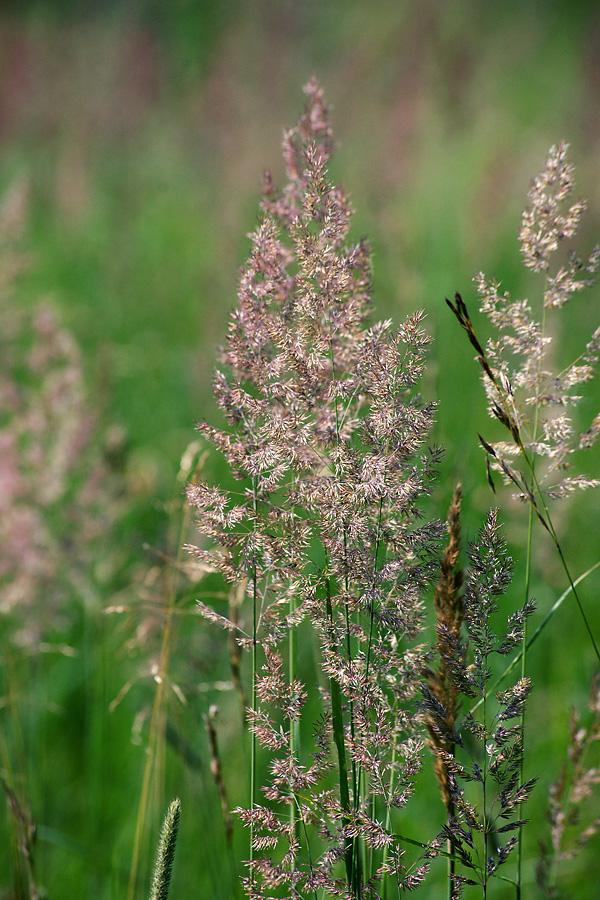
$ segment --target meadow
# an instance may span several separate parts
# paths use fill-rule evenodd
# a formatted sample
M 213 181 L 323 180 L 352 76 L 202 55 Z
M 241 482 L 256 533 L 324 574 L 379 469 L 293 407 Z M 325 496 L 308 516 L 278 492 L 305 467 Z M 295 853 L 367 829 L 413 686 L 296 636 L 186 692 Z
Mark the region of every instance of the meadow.
M 329 178 L 347 191 L 354 211 L 347 246 L 367 235 L 372 247 L 372 323 L 390 318 L 392 333 L 421 309 L 419 328 L 433 339 L 419 370 L 421 402 L 438 404 L 422 446 L 444 448 L 417 504 L 423 522 L 446 520 L 457 482 L 462 484 L 460 565 L 468 569 L 467 551 L 495 506 L 515 572 L 503 595 L 497 626 L 535 597 L 529 637 L 561 595 L 566 598 L 528 652 L 524 779 L 539 779 L 523 809 L 522 896 L 596 896 L 598 835 L 557 867 L 546 893 L 535 884 L 541 840 L 551 843 L 547 790 L 577 763 L 578 727 L 599 727 L 587 704 L 598 659 L 561 563 L 562 552 L 574 580 L 597 564 L 600 509 L 596 488 L 549 502 L 551 529 L 543 507 L 515 501 L 489 448 L 514 440 L 515 421 L 489 418 L 477 355 L 485 358 L 494 323 L 482 311 L 474 273 L 497 279 L 514 300 L 527 297 L 539 317 L 545 277 L 526 265 L 518 237 L 531 180 L 542 171 L 550 148 L 565 139 L 576 182 L 571 203 L 585 196 L 589 204 L 570 243 L 586 260 L 600 234 L 598 17 L 593 4 L 508 4 L 492 17 L 479 3 L 382 4 L 374 17 L 363 3 L 231 3 L 219 4 L 110 4 L 86 14 L 68 2 L 20 4 L 2 13 L 0 124 L 2 298 L 1 417 L 1 594 L 0 769 L 5 805 L 0 834 L 0 888 L 8 899 L 81 894 L 107 898 L 147 897 L 159 827 L 171 799 L 182 802 L 171 892 L 241 898 L 250 831 L 232 809 L 249 806 L 251 770 L 256 790 L 269 780 L 270 753 L 251 744 L 244 708 L 252 702 L 252 653 L 240 653 L 197 603 L 249 621 L 246 603 L 208 557 L 183 548 L 204 544 L 193 518 L 204 513 L 186 502 L 186 485 L 205 483 L 236 494 L 240 487 L 225 459 L 206 438 L 229 426 L 212 392 L 213 374 L 252 245 L 247 235 L 258 228 L 263 172 L 283 187 L 282 132 L 296 123 L 306 101 L 301 88 L 316 71 L 339 145 L 329 162 Z M 599 325 L 593 284 L 548 318 L 552 371 L 566 373 Z M 395 830 L 418 844 L 439 835 L 447 814 L 433 770 L 436 729 Z M 326 693 L 335 720 L 335 688 L 321 670 L 324 656 L 304 619 L 292 644 L 297 672 L 308 688 L 306 747 Z M 600 405 L 598 382 L 573 372 L 568 388 L 583 396 L 573 412 L 578 433 L 588 431 Z M 436 566 L 431 558 L 422 581 L 424 643 L 435 646 Z M 596 821 L 594 745 L 583 757 L 591 792 L 567 837 L 575 837 Z M 447 890 L 447 857 L 441 854 L 415 893 L 426 898 Z M 592 570 L 577 588 L 593 635 L 598 573 Z M 599 477 L 600 460 L 590 438 L 576 459 L 575 472 Z M 513 884 L 491 877 L 489 896 L 516 896 Z M 347 843 L 336 874 L 357 870 Z M 315 580 L 327 567 L 311 543 Z M 515 880 L 516 849 L 500 872 Z M 351 634 L 357 660 L 363 643 L 357 624 Z M 517 647 L 494 666 L 489 688 Z M 473 324 L 468 328 L 455 292 L 463 298 Z M 440 554 L 446 539 L 439 529 L 432 541 Z M 371 866 L 380 847 L 361 850 Z M 405 845 L 418 863 L 424 848 Z M 346 807 L 336 820 L 349 827 Z M 341 697 L 342 719 L 352 701 Z

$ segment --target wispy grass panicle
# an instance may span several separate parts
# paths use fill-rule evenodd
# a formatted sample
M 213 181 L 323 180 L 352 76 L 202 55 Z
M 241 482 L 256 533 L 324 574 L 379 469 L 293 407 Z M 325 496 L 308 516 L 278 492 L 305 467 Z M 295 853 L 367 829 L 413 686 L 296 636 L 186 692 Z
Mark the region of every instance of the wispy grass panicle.
M 549 323 L 549 312 L 560 310 L 577 293 L 594 283 L 593 276 L 600 264 L 600 247 L 595 247 L 584 262 L 572 251 L 568 263 L 554 263 L 554 254 L 564 242 L 576 234 L 586 203 L 580 200 L 569 204 L 573 189 L 573 170 L 566 158 L 567 145 L 562 143 L 551 148 L 543 172 L 532 182 L 520 232 L 520 244 L 525 264 L 535 272 L 543 274 L 545 279 L 538 315 L 527 300 L 512 300 L 508 293 L 500 292 L 500 284 L 480 273 L 474 277 L 483 310 L 496 330 L 484 348 L 476 334 L 465 303 L 457 292 L 454 304 L 447 301 L 476 351 L 489 404 L 489 412 L 509 432 L 506 440 L 492 441 L 479 437 L 486 454 L 488 480 L 495 491 L 492 471 L 500 472 L 503 481 L 517 489 L 516 497 L 529 503 L 531 512 L 548 532 L 555 546 L 599 663 L 600 651 L 555 530 L 547 502 L 566 497 L 577 491 L 600 486 L 600 480 L 581 474 L 571 474 L 571 456 L 578 451 L 589 449 L 600 435 L 600 416 L 596 415 L 583 431 L 576 429 L 571 413 L 581 399 L 580 387 L 594 376 L 600 352 L 600 327 L 595 330 L 575 360 L 557 372 L 553 370 L 550 354 L 553 338 Z M 532 557 L 530 535 L 528 561 Z
M 483 382 L 488 396 L 490 413 L 509 429 L 510 440 L 487 443 L 490 465 L 517 488 L 523 480 L 514 460 L 516 455 L 528 453 L 531 461 L 536 457 L 536 479 L 546 496 L 555 499 L 567 496 L 576 490 L 599 486 L 600 480 L 582 475 L 570 475 L 571 455 L 577 451 L 591 447 L 600 433 L 600 416 L 596 416 L 581 433 L 575 428 L 571 414 L 581 399 L 580 388 L 594 376 L 600 351 L 600 327 L 595 330 L 576 358 L 557 372 L 553 369 L 551 356 L 555 342 L 548 312 L 562 309 L 575 295 L 594 284 L 600 260 L 600 247 L 595 247 L 584 261 L 574 252 L 569 253 L 567 262 L 554 262 L 557 251 L 577 232 L 586 204 L 584 200 L 570 201 L 573 190 L 573 168 L 567 162 L 567 144 L 562 143 L 551 148 L 543 171 L 532 183 L 520 231 L 520 245 L 525 265 L 545 278 L 539 314 L 528 300 L 514 300 L 500 289 L 500 283 L 479 273 L 474 277 L 482 309 L 496 330 L 483 349 L 476 338 L 462 299 L 453 309 L 468 332 L 483 368 Z M 518 490 L 522 499 L 529 499 L 530 489 Z
M 343 189 L 330 183 L 326 165 L 334 144 L 320 87 L 312 80 L 307 87 L 308 105 L 297 127 L 284 135 L 284 152 L 288 184 L 279 192 L 267 176 L 261 222 L 251 238 L 251 253 L 240 279 L 238 301 L 214 383 L 215 396 L 227 420 L 228 431 L 201 424 L 200 432 L 222 452 L 240 486 L 235 494 L 198 482 L 187 489 L 205 543 L 191 551 L 221 570 L 227 580 L 244 587 L 249 611 L 231 622 L 224 613 L 201 607 L 208 618 L 226 625 L 240 645 L 251 649 L 253 680 L 248 716 L 253 738 L 253 772 L 259 745 L 272 755 L 270 780 L 263 789 L 269 806 L 260 803 L 253 783 L 249 807 L 239 813 L 250 829 L 249 895 L 258 897 L 276 887 L 289 894 L 350 891 L 355 897 L 389 875 L 400 882 L 406 877 L 399 840 L 390 825 L 390 812 L 407 804 L 423 744 L 414 708 L 426 650 L 417 644 L 423 618 L 424 590 L 436 574 L 442 526 L 421 518 L 421 503 L 433 484 L 439 453 L 425 444 L 436 408 L 418 396 L 428 342 L 419 313 L 410 317 L 395 331 L 389 321 L 371 324 L 371 266 L 368 242 L 349 240 L 351 208 Z M 295 667 L 294 632 L 305 621 L 316 642 L 324 704 L 317 724 L 307 722 L 308 689 Z M 331 787 L 331 773 L 336 772 L 337 790 Z

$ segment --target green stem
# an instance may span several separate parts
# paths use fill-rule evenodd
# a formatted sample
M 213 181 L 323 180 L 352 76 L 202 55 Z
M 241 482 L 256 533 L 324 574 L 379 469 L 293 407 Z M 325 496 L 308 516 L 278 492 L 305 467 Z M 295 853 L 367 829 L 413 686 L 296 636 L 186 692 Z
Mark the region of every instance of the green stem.
M 361 868 L 361 859 L 359 839 L 357 835 L 353 840 L 353 875 L 352 886 L 356 896 L 360 896 Z M 353 808 L 356 812 L 359 808 L 361 797 L 360 785 L 361 775 L 361 769 L 357 770 L 356 761 L 352 758 L 352 798 Z M 347 602 L 345 608 L 346 640 L 346 650 L 348 662 L 352 662 L 350 619 Z M 350 732 L 353 744 L 355 737 L 355 731 L 353 701 L 348 700 Z M 348 594 L 349 586 L 347 572 L 347 535 L 344 531 L 345 589 Z
M 395 764 L 397 747 L 397 733 L 394 738 L 390 771 L 391 771 L 390 794 L 390 801 L 393 795 L 394 785 Z M 386 900 L 387 876 L 385 869 L 388 857 L 388 845 L 386 844 L 383 853 L 383 863 L 384 873 L 382 877 L 381 890 L 381 897 Z M 391 802 L 388 801 L 386 815 L 385 828 L 386 832 L 390 833 L 391 819 Z
M 447 870 L 448 886 L 447 884 L 448 900 L 453 900 L 454 892 L 456 865 L 456 852 L 455 841 L 453 837 L 449 837 L 447 843 L 448 851 Z M 447 818 L 449 828 L 455 812 L 454 802 L 450 801 L 447 812 Z M 452 746 L 452 756 L 455 756 L 455 745 Z
M 292 626 L 289 632 L 289 657 L 288 661 L 289 669 L 289 681 L 292 685 L 295 675 L 295 632 Z M 296 752 L 298 724 L 295 719 L 290 719 L 290 730 L 289 735 L 290 755 L 292 759 Z M 290 801 L 290 830 L 292 835 L 298 836 L 298 822 L 296 816 L 296 812 L 295 799 L 292 797 Z M 289 603 L 289 610 L 291 616 L 295 608 L 295 604 L 293 594 Z M 295 861 L 292 866 L 295 870 Z
M 526 556 L 525 591 L 525 604 L 529 602 L 531 573 L 533 518 L 533 509 L 530 505 L 529 513 L 527 551 Z M 517 877 L 516 900 L 520 900 L 521 895 L 523 848 L 523 827 L 519 826 L 518 832 L 517 855 Z M 520 722 L 523 751 L 520 763 L 520 785 L 524 784 L 524 753 L 525 731 L 525 706 L 523 703 Z M 526 678 L 527 634 L 527 618 L 525 618 L 523 629 L 523 635 L 521 655 L 521 677 Z
M 257 572 L 256 559 L 253 563 L 252 581 L 253 591 L 252 669 L 251 708 L 254 715 L 257 709 L 256 698 L 257 654 L 257 635 L 258 615 L 257 604 L 258 600 L 257 591 Z M 256 736 L 253 728 L 251 734 L 250 794 L 250 810 L 254 812 L 256 796 Z M 257 487 L 256 479 L 253 478 L 253 491 L 254 527 L 256 531 L 256 519 L 258 514 Z M 253 817 L 250 819 L 250 862 L 254 861 L 254 828 Z M 252 879 L 255 877 L 252 870 Z
M 566 598 L 576 586 L 597 569 L 600 568 L 600 559 L 592 566 L 576 579 L 574 583 L 567 588 L 556 601 L 532 635 L 527 640 L 525 646 L 528 651 L 533 645 L 555 613 L 560 607 Z M 471 708 L 470 713 L 473 714 L 492 693 L 494 693 L 499 686 L 504 680 L 514 669 L 522 658 L 523 654 L 523 649 L 521 649 L 506 668 L 486 692 L 485 697 L 480 698 L 475 705 Z
M 487 771 L 488 767 L 487 754 L 486 738 L 484 738 L 483 755 L 483 779 L 482 783 L 483 799 L 483 818 L 484 860 L 484 870 L 482 882 L 482 892 L 484 900 L 487 896 L 487 868 L 486 864 L 488 857 L 488 831 L 487 808 Z M 486 696 L 484 692 L 483 701 L 483 732 L 487 737 Z M 484 663 L 484 671 L 487 671 L 487 653 Z
M 339 683 L 331 676 L 330 681 L 330 689 L 332 712 L 332 722 L 334 741 L 337 749 L 340 792 L 340 800 L 342 809 L 346 811 L 344 823 L 350 822 L 350 797 L 349 793 L 342 702 Z M 353 886 L 354 880 L 354 843 L 352 838 L 346 838 L 345 860 L 347 881 L 349 886 Z M 329 577 L 325 579 L 326 591 L 326 604 L 327 614 L 331 624 L 333 625 L 333 615 Z
M 587 617 L 573 581 L 549 512 L 544 496 L 543 492 L 538 482 L 533 465 L 522 445 L 520 448 L 531 474 L 534 485 L 543 507 L 545 518 L 540 515 L 538 509 L 538 515 L 550 535 L 558 553 L 561 563 L 578 606 L 579 611 L 584 623 L 599 663 L 600 663 L 600 653 L 594 637 Z
M 349 793 L 342 705 L 339 683 L 332 678 L 330 682 L 334 739 L 337 747 L 340 778 L 340 799 L 343 808 L 350 812 L 350 798 Z M 356 897 L 360 897 L 361 885 L 360 856 L 358 842 L 358 837 L 346 839 L 346 872 L 348 884 Z M 336 371 L 331 316 L 328 309 L 327 321 L 329 330 L 329 351 L 332 370 L 332 379 L 336 379 Z M 352 765 L 352 784 L 354 809 L 357 810 L 359 805 L 359 778 L 357 774 L 356 764 L 353 758 Z M 346 641 L 348 662 L 352 659 L 350 636 L 350 627 L 348 609 L 346 604 Z M 331 588 L 328 577 L 326 581 L 327 593 L 327 613 L 331 623 L 333 623 L 333 613 L 331 601 Z M 337 395 L 334 402 L 336 429 L 336 439 L 338 446 L 340 439 L 340 428 L 338 402 Z M 350 701 L 350 723 L 351 735 L 354 740 L 354 718 L 352 706 Z M 347 535 L 344 529 L 344 558 L 347 563 Z M 345 565 L 345 585 L 348 592 L 347 564 Z

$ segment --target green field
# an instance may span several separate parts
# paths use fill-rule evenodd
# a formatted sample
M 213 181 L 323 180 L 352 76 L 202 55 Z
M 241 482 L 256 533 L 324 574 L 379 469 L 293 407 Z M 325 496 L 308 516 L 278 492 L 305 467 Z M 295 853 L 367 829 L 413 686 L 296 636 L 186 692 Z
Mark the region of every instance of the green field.
M 210 384 L 258 217 L 263 172 L 282 184 L 281 136 L 303 109 L 302 85 L 315 73 L 324 88 L 339 146 L 330 172 L 349 192 L 355 212 L 352 235 L 368 235 L 373 248 L 375 317 L 395 322 L 421 308 L 434 341 L 422 391 L 439 405 L 431 441 L 445 450 L 428 514 L 444 518 L 456 482 L 463 482 L 465 542 L 474 538 L 490 506 L 498 504 L 515 570 L 509 610 L 523 602 L 528 513 L 500 483 L 493 497 L 477 432 L 489 441 L 501 440 L 501 426 L 489 418 L 474 353 L 443 298 L 463 294 L 481 338 L 489 337 L 489 322 L 478 313 L 473 274 L 484 270 L 515 297 L 539 303 L 540 281 L 523 267 L 517 238 L 530 180 L 542 167 L 550 146 L 565 139 L 576 178 L 575 195 L 589 200 L 576 245 L 587 254 L 600 235 L 600 15 L 594 2 L 374 2 L 330 0 L 121 1 L 86 4 L 29 0 L 4 4 L 0 13 L 0 314 L 0 616 L 0 774 L 5 787 L 0 828 L 0 898 L 75 897 L 121 900 L 147 897 L 159 825 L 173 796 L 183 803 L 171 897 L 240 898 L 248 838 L 237 817 L 228 843 L 212 762 L 206 715 L 217 704 L 216 729 L 230 809 L 247 803 L 249 754 L 238 695 L 232 686 L 226 638 L 198 615 L 198 597 L 223 609 L 225 586 L 214 573 L 200 577 L 181 544 L 196 541 L 183 487 L 198 468 L 207 479 L 231 488 L 232 480 L 218 454 L 195 435 L 198 420 L 223 425 Z M 596 660 L 575 605 L 566 601 L 530 653 L 533 688 L 527 719 L 526 775 L 540 777 L 527 811 L 523 896 L 543 896 L 534 885 L 539 840 L 550 835 L 544 816 L 548 785 L 558 778 L 569 740 L 569 709 L 584 713 Z M 575 577 L 599 561 L 600 501 L 593 490 L 554 507 L 553 520 Z M 568 585 L 547 533 L 534 527 L 531 589 L 543 616 Z M 562 312 L 558 369 L 577 355 L 599 322 L 595 286 Z M 597 836 L 561 873 L 558 896 L 594 899 L 600 867 Z M 416 839 L 432 837 L 444 816 L 428 760 L 418 780 L 415 820 L 404 827 Z M 443 897 L 445 864 L 437 860 L 418 897 Z M 592 421 L 600 405 L 597 380 L 582 389 L 581 423 Z M 600 574 L 586 578 L 581 592 L 593 628 Z M 597 446 L 583 457 L 583 471 L 597 476 L 600 459 Z M 310 677 L 315 661 L 306 647 L 298 660 Z M 514 897 L 509 885 L 496 882 L 489 896 Z M 598 798 L 591 796 L 584 823 L 598 816 Z M 249 691 L 250 662 L 244 658 L 241 678 Z

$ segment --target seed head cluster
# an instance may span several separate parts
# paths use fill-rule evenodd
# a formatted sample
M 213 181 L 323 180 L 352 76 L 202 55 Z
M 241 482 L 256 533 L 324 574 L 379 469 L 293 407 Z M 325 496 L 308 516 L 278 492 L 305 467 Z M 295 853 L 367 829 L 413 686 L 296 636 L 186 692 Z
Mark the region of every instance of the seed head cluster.
M 533 181 L 528 194 L 528 205 L 523 214 L 519 238 L 524 265 L 545 278 L 541 315 L 536 316 L 528 300 L 512 300 L 508 294 L 501 292 L 499 283 L 479 273 L 475 278 L 483 312 L 488 316 L 497 333 L 486 345 L 483 378 L 492 414 L 509 427 L 512 440 L 493 443 L 494 456 L 490 460 L 492 467 L 502 472 L 505 479 L 520 487 L 511 459 L 523 449 L 544 462 L 538 474 L 538 483 L 545 481 L 545 494 L 556 499 L 568 496 L 577 490 L 599 486 L 598 479 L 570 473 L 570 457 L 575 451 L 591 447 L 600 433 L 600 415 L 596 416 L 584 431 L 578 432 L 573 423 L 572 411 L 582 399 L 581 386 L 593 377 L 600 352 L 600 327 L 596 329 L 575 360 L 558 371 L 552 365 L 553 335 L 559 328 L 551 320 L 575 295 L 592 285 L 600 262 L 600 247 L 595 247 L 586 260 L 571 251 L 561 263 L 566 241 L 576 235 L 586 204 L 582 199 L 572 202 L 573 168 L 567 161 L 567 144 L 561 143 L 550 149 L 543 171 Z M 527 499 L 527 491 L 519 490 L 520 497 Z

